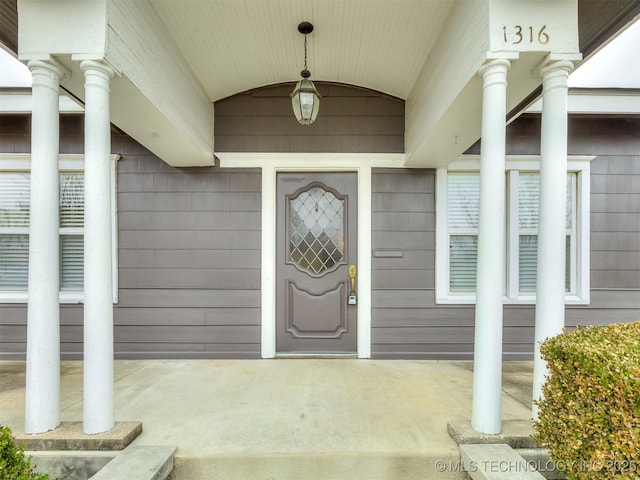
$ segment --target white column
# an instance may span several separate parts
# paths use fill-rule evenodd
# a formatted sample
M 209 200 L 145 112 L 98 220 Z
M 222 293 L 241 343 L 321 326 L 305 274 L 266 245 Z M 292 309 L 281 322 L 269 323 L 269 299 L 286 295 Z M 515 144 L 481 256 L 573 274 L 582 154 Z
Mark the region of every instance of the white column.
M 114 428 L 114 413 L 113 390 L 114 379 L 113 364 L 113 307 L 111 254 L 112 250 L 110 164 L 110 133 L 109 84 L 114 72 L 108 65 L 94 61 L 82 61 L 80 66 L 85 76 L 85 164 L 84 295 L 84 432 L 88 434 L 102 433 Z
M 533 399 L 540 399 L 542 386 L 548 371 L 545 363 L 540 356 L 540 344 L 544 339 L 560 334 L 564 326 L 565 310 L 565 274 L 567 151 L 567 110 L 568 76 L 573 68 L 573 62 L 565 60 L 547 60 L 540 69 L 543 87 L 543 101 L 541 135 L 540 198 L 537 255 L 537 283 L 536 294 Z M 537 419 L 537 406 L 533 407 L 533 417 Z
M 31 187 L 29 241 L 29 263 L 26 386 L 25 411 L 25 432 L 29 434 L 41 433 L 57 428 L 60 423 L 60 338 L 59 315 L 59 172 L 58 167 L 59 145 L 59 83 L 64 70 L 52 61 L 30 61 L 28 65 L 33 75 L 32 92 L 33 99 L 31 145 Z
M 507 72 L 511 63 L 506 58 L 487 61 L 480 71 L 483 79 L 483 95 L 480 180 L 480 207 L 478 233 L 474 359 L 473 401 L 472 408 L 472 426 L 476 431 L 487 434 L 498 434 L 501 430 L 502 350 L 503 309 L 505 263 L 505 164 Z

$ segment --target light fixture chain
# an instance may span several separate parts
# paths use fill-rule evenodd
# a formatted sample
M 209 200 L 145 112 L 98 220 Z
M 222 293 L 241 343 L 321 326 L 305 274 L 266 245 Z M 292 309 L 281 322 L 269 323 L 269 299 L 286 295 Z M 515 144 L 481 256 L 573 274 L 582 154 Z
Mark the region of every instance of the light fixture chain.
M 304 69 L 307 70 L 307 36 L 305 33 L 304 38 Z

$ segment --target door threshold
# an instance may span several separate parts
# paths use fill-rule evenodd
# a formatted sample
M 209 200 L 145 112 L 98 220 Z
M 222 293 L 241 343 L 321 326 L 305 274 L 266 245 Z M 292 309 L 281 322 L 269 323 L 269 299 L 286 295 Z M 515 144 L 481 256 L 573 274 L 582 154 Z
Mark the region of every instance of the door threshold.
M 358 357 L 357 353 L 343 353 L 337 352 L 333 353 L 329 352 L 277 352 L 275 358 L 278 359 L 357 359 Z

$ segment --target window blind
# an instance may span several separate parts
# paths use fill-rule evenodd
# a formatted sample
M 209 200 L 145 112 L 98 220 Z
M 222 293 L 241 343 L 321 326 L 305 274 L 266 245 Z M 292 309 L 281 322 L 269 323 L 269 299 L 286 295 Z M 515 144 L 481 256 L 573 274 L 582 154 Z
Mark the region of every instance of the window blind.
M 539 212 L 540 182 L 540 173 L 520 173 L 518 180 L 518 222 L 520 231 L 519 236 L 519 291 L 529 293 L 536 291 L 537 269 L 537 236 Z M 565 290 L 570 292 L 571 284 L 571 231 L 573 220 L 573 173 L 567 175 L 567 192 L 566 225 L 567 232 L 566 241 Z
M 77 173 L 64 173 L 60 175 L 60 227 L 83 227 L 84 219 L 84 178 L 83 174 Z
M 0 228 L 5 227 L 29 227 L 30 188 L 30 175 L 27 173 L 0 173 Z
M 537 230 L 538 226 L 539 199 L 540 197 L 540 178 L 538 173 L 520 173 L 518 177 L 518 183 L 519 187 L 518 192 L 519 228 L 522 229 L 533 229 Z
M 462 292 L 475 291 L 476 283 L 477 257 L 477 236 L 469 235 L 456 236 L 451 234 L 450 239 L 450 292 Z
M 30 174 L 25 172 L 2 172 L 0 176 L 0 290 L 22 291 L 27 289 L 28 280 L 29 236 L 28 238 L 30 195 Z
M 60 289 L 63 291 L 75 291 L 83 289 L 83 283 L 84 267 L 83 263 L 84 241 L 82 235 L 62 235 L 60 238 L 60 249 L 61 253 L 60 258 L 61 263 L 60 276 Z
M 537 235 L 521 235 L 519 241 L 520 241 L 519 248 L 519 288 L 520 292 L 532 293 L 536 291 L 537 267 Z M 567 234 L 565 245 L 565 291 L 569 292 L 571 288 L 571 236 Z
M 21 291 L 26 291 L 28 284 L 29 237 L 25 234 L 0 234 L 0 290 Z
M 537 268 L 537 235 L 520 235 L 519 240 L 519 290 L 522 292 L 535 292 L 536 288 Z
M 474 229 L 478 228 L 479 209 L 480 179 L 479 174 L 468 174 L 450 174 L 448 177 L 448 219 L 450 231 Z
M 449 291 L 454 292 L 474 291 L 476 284 L 477 254 L 477 233 L 479 213 L 480 174 L 465 174 L 453 174 L 448 176 L 448 207 L 450 268 L 449 275 Z

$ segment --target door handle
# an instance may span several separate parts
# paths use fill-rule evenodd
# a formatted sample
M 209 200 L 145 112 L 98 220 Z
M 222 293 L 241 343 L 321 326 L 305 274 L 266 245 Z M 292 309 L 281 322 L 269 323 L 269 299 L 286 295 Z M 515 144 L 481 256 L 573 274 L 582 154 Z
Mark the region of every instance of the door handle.
M 355 287 L 355 280 L 357 272 L 356 266 L 352 264 L 348 267 L 348 272 L 350 280 L 351 288 L 350 294 L 348 298 L 348 305 L 355 305 L 357 302 Z

